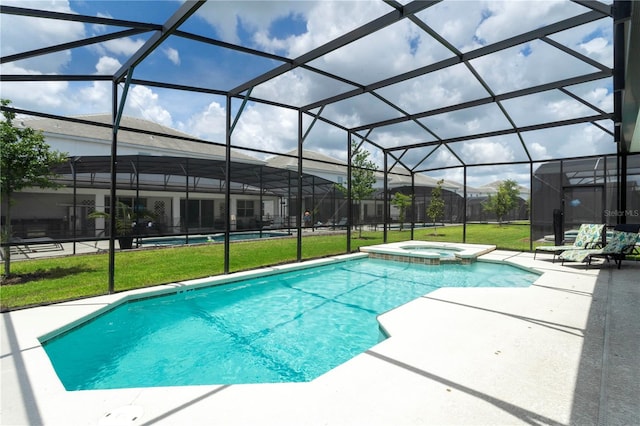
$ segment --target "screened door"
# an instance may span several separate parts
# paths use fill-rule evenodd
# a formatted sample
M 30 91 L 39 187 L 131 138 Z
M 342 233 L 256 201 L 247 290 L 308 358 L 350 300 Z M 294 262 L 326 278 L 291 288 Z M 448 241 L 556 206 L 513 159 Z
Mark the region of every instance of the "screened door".
M 564 188 L 564 230 L 578 229 L 581 224 L 588 223 L 604 223 L 604 213 L 605 199 L 604 186 L 600 185 L 588 186 L 573 186 Z

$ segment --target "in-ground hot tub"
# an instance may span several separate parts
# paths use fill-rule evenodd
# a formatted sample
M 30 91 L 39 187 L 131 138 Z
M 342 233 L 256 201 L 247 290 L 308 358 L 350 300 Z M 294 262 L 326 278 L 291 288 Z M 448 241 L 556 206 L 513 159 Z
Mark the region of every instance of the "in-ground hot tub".
M 408 241 L 363 247 L 359 250 L 368 253 L 370 257 L 375 257 L 387 259 L 414 263 L 437 264 L 451 262 L 466 264 L 474 262 L 480 256 L 496 249 L 496 245 L 464 244 L 460 243 L 419 241 L 412 240 Z

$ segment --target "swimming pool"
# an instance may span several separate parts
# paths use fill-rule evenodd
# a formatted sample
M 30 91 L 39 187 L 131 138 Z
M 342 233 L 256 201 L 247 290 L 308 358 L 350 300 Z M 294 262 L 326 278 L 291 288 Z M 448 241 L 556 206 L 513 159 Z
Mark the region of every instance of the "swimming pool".
M 280 237 L 290 236 L 292 234 L 284 232 L 262 231 L 264 232 L 244 232 L 230 233 L 230 241 Z M 175 245 L 183 245 L 188 243 L 185 237 L 163 237 L 161 238 L 144 238 L 141 242 L 143 246 L 148 245 L 158 246 Z M 224 233 L 213 234 L 213 235 L 189 237 L 188 242 L 190 244 L 199 244 L 211 242 L 224 242 Z
M 378 315 L 441 287 L 529 286 L 539 275 L 509 265 L 480 262 L 469 265 L 442 265 L 435 267 L 365 258 L 355 260 L 337 261 L 314 267 L 262 276 L 222 285 L 176 291 L 170 294 L 128 301 L 57 336 L 43 339 L 43 346 L 66 390 L 73 390 L 190 385 L 309 381 L 373 346 L 385 338 L 377 323 Z

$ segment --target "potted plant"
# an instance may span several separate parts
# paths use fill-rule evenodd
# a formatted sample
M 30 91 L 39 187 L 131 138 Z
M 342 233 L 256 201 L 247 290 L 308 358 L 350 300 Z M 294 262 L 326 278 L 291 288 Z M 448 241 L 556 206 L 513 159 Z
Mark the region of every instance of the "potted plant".
M 154 215 L 149 211 L 144 209 L 140 210 L 136 213 L 132 207 L 120 201 L 116 202 L 116 214 L 115 219 L 116 231 L 120 248 L 123 249 L 131 249 L 133 246 L 134 232 L 137 228 L 137 224 L 136 220 L 141 221 L 149 221 L 154 219 Z M 103 218 L 110 220 L 111 215 L 109 213 L 101 211 L 92 211 L 87 217 L 92 219 Z

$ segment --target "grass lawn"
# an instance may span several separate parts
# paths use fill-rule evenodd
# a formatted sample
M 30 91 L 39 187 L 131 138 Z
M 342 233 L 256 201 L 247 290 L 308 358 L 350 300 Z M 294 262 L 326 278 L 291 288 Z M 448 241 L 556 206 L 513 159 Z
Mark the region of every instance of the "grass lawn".
M 3 311 L 19 308 L 105 294 L 108 292 L 108 254 L 90 254 L 12 262 L 12 273 L 22 277 L 22 283 L 0 286 L 1 307 Z M 224 272 L 224 244 L 209 244 L 203 245 L 135 250 L 115 253 L 115 292 L 220 274 Z M 231 272 L 297 261 L 296 238 L 254 240 L 231 243 L 229 256 Z M 495 244 L 498 248 L 525 251 L 529 250 L 529 225 L 517 225 L 467 224 L 467 243 Z M 309 259 L 347 253 L 345 234 L 330 235 L 319 233 L 304 233 L 302 247 L 302 259 Z M 448 226 L 435 228 L 419 228 L 414 230 L 413 240 L 463 242 L 463 226 Z M 358 238 L 358 231 L 352 231 L 351 250 L 356 251 L 362 246 L 383 243 L 383 233 L 379 231 L 362 231 L 362 238 Z M 406 228 L 402 231 L 394 230 L 388 232 L 388 242 L 411 240 L 411 232 Z

